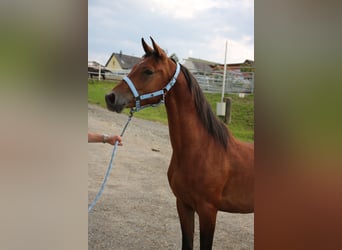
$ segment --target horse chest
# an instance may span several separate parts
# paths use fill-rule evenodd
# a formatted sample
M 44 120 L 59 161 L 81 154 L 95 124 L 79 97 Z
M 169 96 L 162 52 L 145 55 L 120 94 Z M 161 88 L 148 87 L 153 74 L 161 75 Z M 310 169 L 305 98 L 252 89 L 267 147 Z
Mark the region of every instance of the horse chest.
M 203 183 L 203 172 L 197 170 L 198 166 L 190 165 L 192 166 L 187 165 L 183 165 L 180 163 L 176 165 L 171 163 L 169 168 L 168 173 L 169 184 L 175 196 L 179 199 L 193 207 L 196 207 L 196 203 L 203 198 L 208 195 L 207 193 L 208 189 L 204 188 Z
M 190 205 L 194 207 L 195 207 L 196 202 L 195 201 L 195 197 L 193 197 L 194 191 L 193 186 L 191 182 L 191 180 L 187 179 L 186 176 L 185 176 L 177 171 L 173 171 L 169 176 L 169 184 L 174 194 L 177 198 Z

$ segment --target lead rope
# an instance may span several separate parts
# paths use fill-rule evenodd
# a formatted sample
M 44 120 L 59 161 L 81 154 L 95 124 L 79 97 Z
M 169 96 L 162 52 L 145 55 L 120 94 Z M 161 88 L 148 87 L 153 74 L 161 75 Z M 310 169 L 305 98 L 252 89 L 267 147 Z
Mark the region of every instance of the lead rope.
M 100 197 L 101 196 L 107 181 L 109 175 L 112 168 L 112 163 L 115 156 L 118 144 L 118 141 L 116 141 L 114 146 L 108 168 L 102 184 L 96 196 L 88 208 L 88 213 L 90 213 L 93 208 Z M 120 136 L 123 137 L 123 136 L 128 125 L 132 118 L 133 114 L 133 110 L 131 108 L 130 114 L 126 123 Z

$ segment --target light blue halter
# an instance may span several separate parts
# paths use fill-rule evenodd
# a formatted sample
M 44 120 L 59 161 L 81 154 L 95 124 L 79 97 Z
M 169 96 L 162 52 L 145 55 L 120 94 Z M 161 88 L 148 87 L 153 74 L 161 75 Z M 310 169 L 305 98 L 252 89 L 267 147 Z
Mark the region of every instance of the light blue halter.
M 135 98 L 136 103 L 136 107 L 135 108 L 131 108 L 131 112 L 137 112 L 142 109 L 149 107 L 155 107 L 165 102 L 164 101 L 164 100 L 166 92 L 170 90 L 173 87 L 180 72 L 180 65 L 177 61 L 176 64 L 176 69 L 175 73 L 172 78 L 169 82 L 163 89 L 150 93 L 142 95 L 139 95 L 139 94 L 135 87 L 133 82 L 132 82 L 127 75 L 123 79 L 127 84 L 129 87 Z M 162 98 L 159 103 L 154 104 L 150 104 L 142 106 L 141 107 L 140 101 L 155 97 L 157 96 L 162 96 Z

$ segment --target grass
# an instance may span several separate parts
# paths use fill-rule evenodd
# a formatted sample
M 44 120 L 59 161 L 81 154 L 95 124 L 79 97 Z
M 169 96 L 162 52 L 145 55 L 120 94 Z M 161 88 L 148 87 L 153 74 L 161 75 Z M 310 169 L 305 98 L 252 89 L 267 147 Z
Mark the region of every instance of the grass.
M 229 97 L 232 99 L 231 116 L 231 121 L 228 125 L 228 127 L 235 137 L 240 139 L 244 141 L 254 141 L 254 95 L 247 95 L 246 94 L 244 98 L 240 98 L 237 94 L 226 94 L 225 97 Z M 221 101 L 221 94 L 213 94 L 205 93 L 205 96 L 216 114 L 216 103 Z
M 245 98 L 241 98 L 236 94 L 229 94 L 224 96 L 232 98 L 231 121 L 228 126 L 230 130 L 236 138 L 245 141 L 254 141 L 254 95 L 246 95 Z M 106 81 L 88 80 L 88 102 L 91 103 L 97 104 L 103 107 L 106 107 L 104 96 L 118 83 L 110 81 Z M 167 117 L 165 107 L 163 104 L 155 108 L 148 108 L 135 113 L 133 116 L 149 120 L 156 121 L 167 124 Z M 206 98 L 210 104 L 214 112 L 216 112 L 216 103 L 221 101 L 221 94 L 213 94 L 205 93 Z M 127 114 L 129 113 L 129 109 L 125 109 L 123 112 Z
M 113 87 L 113 82 L 107 81 L 88 80 L 88 102 L 92 103 L 97 104 L 103 107 L 106 107 L 105 100 L 104 98 L 105 94 L 109 92 Z
M 106 107 L 106 105 L 104 97 L 106 93 L 110 92 L 114 86 L 116 86 L 117 82 L 110 81 L 106 81 L 88 80 L 88 102 L 90 103 L 97 104 L 103 107 Z M 157 121 L 162 123 L 167 124 L 167 117 L 165 108 L 164 104 L 154 108 L 148 108 L 140 111 L 134 114 L 135 118 L 136 117 L 153 121 Z M 130 109 L 126 109 L 122 112 L 128 114 Z

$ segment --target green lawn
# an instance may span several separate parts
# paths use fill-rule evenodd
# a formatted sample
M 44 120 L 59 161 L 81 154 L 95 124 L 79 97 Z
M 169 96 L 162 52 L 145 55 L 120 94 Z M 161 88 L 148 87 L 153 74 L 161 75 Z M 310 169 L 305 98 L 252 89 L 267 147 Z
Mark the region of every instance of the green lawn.
M 228 126 L 230 130 L 236 138 L 238 138 L 244 141 L 254 141 L 254 95 L 246 95 L 245 98 L 240 98 L 235 94 L 224 95 L 232 98 L 231 122 Z M 103 107 L 106 107 L 104 96 L 117 84 L 111 81 L 106 81 L 88 80 L 88 102 L 92 103 L 97 104 Z M 167 117 L 165 107 L 163 104 L 158 107 L 154 108 L 148 108 L 140 111 L 134 114 L 135 117 L 161 122 L 167 125 Z M 213 110 L 216 113 L 216 103 L 219 102 L 221 98 L 221 94 L 214 94 L 204 93 Z M 125 109 L 124 113 L 129 113 L 129 109 Z

